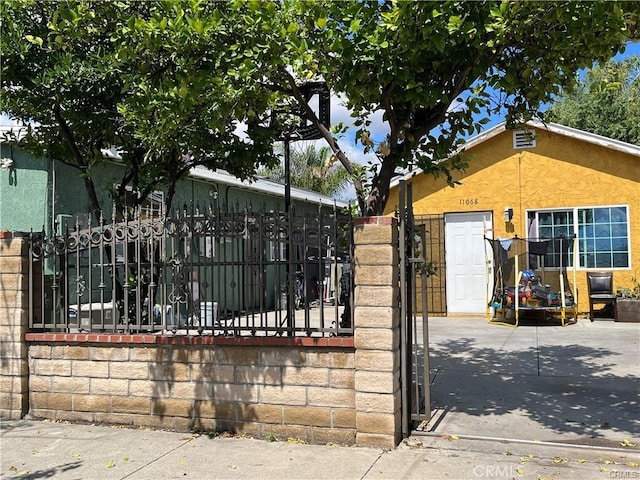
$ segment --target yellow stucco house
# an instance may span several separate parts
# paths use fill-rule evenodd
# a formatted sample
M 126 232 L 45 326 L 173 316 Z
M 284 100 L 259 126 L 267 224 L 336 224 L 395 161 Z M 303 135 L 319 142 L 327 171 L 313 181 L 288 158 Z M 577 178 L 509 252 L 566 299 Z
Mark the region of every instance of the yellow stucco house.
M 503 122 L 467 142 L 463 148 L 469 162 L 468 170 L 453 175 L 460 184 L 452 188 L 443 180 L 416 170 L 394 180 L 386 213 L 390 214 L 398 204 L 399 181 L 404 180 L 412 189 L 414 215 L 419 223 L 425 223 L 428 233 L 427 256 L 438 268 L 437 274 L 430 278 L 427 287 L 429 310 L 432 314 L 462 315 L 487 313 L 500 273 L 504 273 L 505 286 L 515 283 L 513 272 L 498 272 L 495 245 L 499 242 L 510 256 L 518 249 L 519 270 L 532 269 L 552 293 L 559 289 L 560 273 L 564 272 L 568 290 L 579 312 L 589 312 L 586 271 L 613 271 L 614 288 L 631 286 L 633 277 L 640 278 L 640 147 L 560 125 L 529 122 L 518 130 L 507 130 Z M 540 255 L 535 246 L 554 238 L 566 238 L 571 247 L 564 254 L 552 246 Z

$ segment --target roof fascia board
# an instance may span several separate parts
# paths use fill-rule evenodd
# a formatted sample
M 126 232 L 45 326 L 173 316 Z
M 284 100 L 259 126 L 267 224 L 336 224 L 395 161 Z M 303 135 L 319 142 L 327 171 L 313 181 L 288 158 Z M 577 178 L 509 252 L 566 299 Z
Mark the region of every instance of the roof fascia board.
M 537 129 L 545 130 L 589 143 L 625 153 L 634 156 L 640 157 L 640 147 L 638 146 L 592 133 L 554 123 L 545 123 L 537 121 L 528 121 L 527 125 Z
M 486 141 L 496 136 L 505 131 L 506 127 L 506 122 L 501 122 L 482 133 L 472 138 L 459 147 L 447 158 L 451 158 L 466 150 Z M 391 180 L 390 187 L 392 188 L 398 185 L 401 180 L 407 180 L 413 177 L 424 173 L 421 168 L 415 168 L 404 175 L 396 177 Z
M 260 179 L 254 182 L 244 181 L 230 175 L 213 171 L 200 167 L 191 168 L 189 175 L 191 178 L 209 182 L 219 183 L 244 189 L 255 192 L 284 198 L 284 185 L 274 182 L 268 180 Z M 337 200 L 319 193 L 298 188 L 291 186 L 291 198 L 297 200 L 311 203 L 341 207 L 349 206 L 348 202 Z
M 525 123 L 522 127 L 529 127 L 547 131 L 589 143 L 625 153 L 634 156 L 640 157 L 640 147 L 635 145 L 588 132 L 554 123 L 546 123 L 531 120 Z M 455 151 L 449 158 L 486 141 L 506 131 L 506 122 L 502 122 L 471 139 Z M 407 180 L 415 176 L 423 173 L 423 169 L 417 168 L 402 176 L 396 177 L 391 181 L 391 188 L 396 187 L 401 180 Z
M 27 127 L 18 125 L 0 125 L 0 142 L 5 143 L 12 143 L 5 138 L 5 135 L 13 134 L 19 142 L 25 135 L 27 131 Z

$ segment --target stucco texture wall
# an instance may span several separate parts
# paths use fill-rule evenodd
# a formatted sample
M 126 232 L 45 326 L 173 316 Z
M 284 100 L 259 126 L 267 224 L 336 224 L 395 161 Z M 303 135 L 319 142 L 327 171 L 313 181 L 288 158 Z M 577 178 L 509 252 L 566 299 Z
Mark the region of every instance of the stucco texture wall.
M 14 158 L 16 168 L 0 171 L 0 231 L 40 231 L 44 228 L 47 233 L 51 233 L 54 221 L 63 221 L 72 229 L 75 224 L 74 216 L 87 214 L 91 209 L 84 181 L 78 169 L 66 165 L 59 161 L 55 162 L 45 159 L 37 159 L 9 144 L 1 144 L 1 158 Z M 254 211 L 284 209 L 284 197 L 262 193 L 232 185 L 217 184 L 199 179 L 188 178 L 178 182 L 171 207 L 179 209 L 193 205 L 203 210 L 207 208 L 234 208 L 242 210 L 250 206 Z M 122 180 L 123 167 L 117 163 L 106 161 L 92 167 L 91 173 L 99 202 L 104 211 L 106 224 L 111 221 L 111 190 Z M 317 204 L 294 200 L 292 204 L 299 215 L 305 211 L 314 214 L 319 210 Z M 163 190 L 166 186 L 160 186 L 157 190 Z M 95 226 L 97 219 L 91 219 Z
M 414 215 L 490 211 L 493 215 L 493 237 L 527 237 L 527 210 L 614 205 L 626 205 L 629 211 L 631 268 L 614 270 L 614 288 L 631 285 L 632 277 L 640 275 L 640 158 L 632 155 L 545 130 L 536 129 L 536 147 L 527 149 L 514 149 L 512 131 L 505 131 L 467 150 L 469 166 L 465 173 L 455 172 L 452 177 L 461 184 L 450 188 L 443 179 L 435 179 L 430 175 L 420 174 L 407 181 L 413 186 Z M 577 286 L 580 311 L 588 311 L 585 270 L 577 269 Z M 393 188 L 387 208 L 390 213 L 398 202 L 398 190 Z M 511 223 L 505 223 L 503 212 L 505 207 L 513 208 L 514 215 Z
M 27 232 L 31 230 L 38 231 L 48 227 L 51 215 L 49 207 L 50 187 L 50 174 L 48 162 L 35 159 L 14 148 L 7 144 L 2 144 L 0 148 L 0 158 L 12 158 L 14 162 L 14 168 L 0 170 L 0 231 L 16 231 Z

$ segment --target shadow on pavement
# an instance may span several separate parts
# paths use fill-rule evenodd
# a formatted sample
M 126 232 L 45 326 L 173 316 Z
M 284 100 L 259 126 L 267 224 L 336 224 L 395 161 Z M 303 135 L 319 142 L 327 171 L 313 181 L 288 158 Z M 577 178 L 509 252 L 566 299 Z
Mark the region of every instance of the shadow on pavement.
M 29 471 L 19 471 L 16 467 L 15 473 L 7 478 L 13 479 L 30 480 L 52 478 L 58 478 L 65 473 L 78 468 L 82 465 L 82 462 L 71 462 L 46 469 L 33 472 Z
M 630 360 L 628 356 L 620 357 L 621 353 L 612 349 L 579 344 L 582 339 L 573 337 L 570 327 L 558 327 L 562 333 L 549 335 L 546 327 L 540 330 L 545 332 L 539 335 L 537 329 L 525 326 L 529 331 L 492 326 L 488 329 L 507 329 L 486 331 L 487 337 L 461 334 L 461 338 L 438 338 L 430 344 L 431 409 L 435 414 L 428 431 L 446 434 L 461 434 L 608 446 L 619 446 L 624 439 L 638 439 L 640 430 L 639 405 L 640 379 L 629 372 L 635 367 L 619 363 Z M 628 348 L 637 348 L 637 342 L 631 341 Z

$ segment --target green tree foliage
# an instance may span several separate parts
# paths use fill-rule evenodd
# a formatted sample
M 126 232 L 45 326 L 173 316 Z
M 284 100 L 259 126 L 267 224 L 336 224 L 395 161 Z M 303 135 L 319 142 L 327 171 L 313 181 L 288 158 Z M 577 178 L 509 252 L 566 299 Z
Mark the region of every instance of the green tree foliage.
M 57 25 L 67 25 L 71 28 L 90 28 L 79 16 L 63 10 L 54 15 L 57 6 L 52 3 L 29 4 L 20 2 L 4 2 L 0 7 L 2 23 L 0 41 L 2 59 L 0 109 L 29 125 L 29 132 L 22 142 L 25 148 L 36 155 L 65 162 L 78 168 L 85 180 L 94 212 L 98 217 L 100 212 L 95 189 L 90 173 L 93 165 L 102 158 L 100 148 L 114 144 L 119 144 L 131 135 L 130 130 L 120 129 L 122 140 L 117 138 L 116 130 L 113 126 L 118 124 L 116 104 L 122 85 L 118 73 L 107 65 L 97 66 L 93 63 L 109 45 L 110 16 L 106 16 L 104 28 L 94 30 L 91 39 L 78 38 L 75 42 L 56 34 Z
M 592 66 L 593 61 L 604 62 L 623 47 L 626 40 L 637 35 L 638 4 L 631 2 L 461 2 L 457 1 L 389 2 L 327 2 L 301 2 L 298 6 L 305 21 L 306 39 L 317 63 L 317 70 L 335 91 L 343 92 L 360 126 L 357 136 L 365 151 L 374 151 L 380 163 L 373 165 L 371 187 L 362 207 L 364 214 L 377 214 L 383 211 L 388 198 L 390 181 L 396 168 L 418 166 L 426 172 L 448 175 L 450 169 L 465 166 L 459 158 L 449 163 L 439 162 L 460 146 L 462 136 L 479 132 L 487 117 L 506 108 L 508 125 L 533 117 L 542 103 L 547 102 L 565 88 L 572 88 L 578 69 Z M 377 142 L 372 139 L 367 118 L 377 110 L 382 110 L 387 129 L 386 136 Z M 465 108 L 451 108 L 459 103 Z
M 167 0 L 155 2 L 68 0 L 53 3 L 43 0 L 16 0 L 1 3 L 2 110 L 21 120 L 38 122 L 29 142 L 52 157 L 75 162 L 90 177 L 90 165 L 98 160 L 97 147 L 115 144 L 123 148 L 128 181 L 146 191 L 166 182 L 171 199 L 172 185 L 194 165 L 223 168 L 243 178 L 251 177 L 259 166 L 277 163 L 272 146 L 301 116 L 318 127 L 331 150 L 354 181 L 362 215 L 381 214 L 388 199 L 389 185 L 396 168 L 420 167 L 425 171 L 450 177 L 450 169 L 465 167 L 463 160 L 441 161 L 460 145 L 462 137 L 478 132 L 488 116 L 506 107 L 510 125 L 533 116 L 541 105 L 574 85 L 578 70 L 609 59 L 637 34 L 638 2 L 506 2 L 484 1 L 360 2 L 240 0 L 217 2 L 194 0 Z M 302 81 L 324 79 L 333 91 L 343 95 L 357 122 L 356 137 L 365 152 L 376 153 L 377 161 L 371 165 L 368 184 L 341 148 L 334 132 L 321 125 L 299 88 Z M 370 113 L 382 111 L 387 133 L 375 138 L 369 124 Z
M 318 192 L 331 197 L 339 196 L 347 187 L 350 182 L 350 178 L 345 169 L 338 163 L 336 158 L 326 146 L 319 149 L 312 145 L 308 145 L 301 150 L 293 149 L 290 155 L 290 180 L 292 185 L 312 191 Z M 272 168 L 265 169 L 259 174 L 281 183 L 285 182 L 285 168 L 280 164 Z
M 104 160 L 101 149 L 115 145 L 121 150 L 125 171 L 114 201 L 124 200 L 127 185 L 142 193 L 139 200 L 161 185 L 168 189 L 167 204 L 171 204 L 176 182 L 197 165 L 224 169 L 241 178 L 251 178 L 260 165 L 274 165 L 277 161 L 272 149 L 273 133 L 263 139 L 264 129 L 256 127 L 253 109 L 262 110 L 277 94 L 242 77 L 236 70 L 243 65 L 233 58 L 232 47 L 246 37 L 247 30 L 220 27 L 228 7 L 226 3 L 194 2 L 109 2 L 14 0 L 0 4 L 2 23 L 0 38 L 2 60 L 0 110 L 30 126 L 21 146 L 33 154 L 63 162 L 78 168 L 84 179 L 94 215 L 99 218 L 102 208 L 98 203 L 96 190 L 91 173 L 93 166 Z M 248 127 L 243 135 L 237 135 L 236 128 L 243 121 Z M 249 9 L 238 7 L 239 15 L 250 16 Z M 244 45 L 241 49 L 245 58 L 250 54 Z
M 597 66 L 589 70 L 572 90 L 564 92 L 545 114 L 545 120 L 551 121 L 640 146 L 640 57 L 634 56 L 619 62 L 611 60 L 602 66 Z

